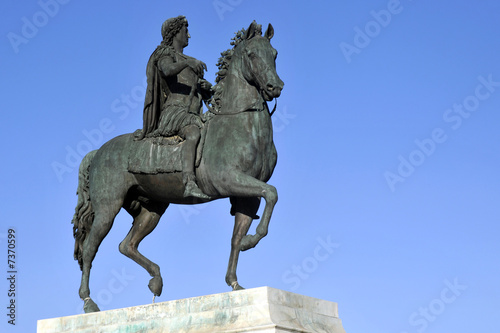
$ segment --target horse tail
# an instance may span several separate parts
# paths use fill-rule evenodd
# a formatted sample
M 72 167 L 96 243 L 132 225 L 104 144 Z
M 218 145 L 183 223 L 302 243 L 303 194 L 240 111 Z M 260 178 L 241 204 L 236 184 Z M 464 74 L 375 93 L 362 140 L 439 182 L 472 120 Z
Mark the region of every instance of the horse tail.
M 83 269 L 83 262 L 82 258 L 83 254 L 83 244 L 85 239 L 91 228 L 94 218 L 94 213 L 89 193 L 89 181 L 90 167 L 97 150 L 95 150 L 88 153 L 83 159 L 79 167 L 78 186 L 77 190 L 78 200 L 74 216 L 72 220 L 73 228 L 73 235 L 75 239 L 74 255 L 74 259 L 78 261 L 81 269 Z

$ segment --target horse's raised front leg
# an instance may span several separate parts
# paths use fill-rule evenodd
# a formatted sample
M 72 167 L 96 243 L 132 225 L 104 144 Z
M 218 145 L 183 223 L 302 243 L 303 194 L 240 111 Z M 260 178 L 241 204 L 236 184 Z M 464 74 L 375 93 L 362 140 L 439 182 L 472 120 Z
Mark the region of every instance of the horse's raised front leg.
M 119 248 L 121 253 L 133 260 L 145 269 L 152 277 L 148 285 L 149 288 L 154 295 L 155 296 L 160 296 L 162 291 L 163 283 L 159 266 L 147 258 L 138 251 L 139 243 L 149 234 L 155 229 L 162 215 L 168 206 L 168 204 L 145 203 L 141 203 L 139 207 L 134 209 L 126 209 L 134 218 L 133 225 L 124 240 L 120 243 Z
M 245 251 L 256 246 L 261 239 L 267 235 L 269 224 L 274 207 L 278 199 L 277 191 L 275 187 L 252 177 L 242 173 L 238 173 L 226 177 L 226 185 L 230 192 L 229 196 L 240 197 L 244 197 L 265 198 L 266 203 L 261 220 L 256 229 L 256 234 L 244 236 L 240 244 L 240 250 Z
M 226 275 L 226 283 L 234 290 L 238 290 L 245 289 L 238 284 L 236 272 L 240 250 L 241 241 L 248 231 L 259 207 L 260 199 L 256 198 L 236 198 L 232 197 L 231 202 L 232 206 L 231 213 L 235 215 L 235 222 L 232 239 L 231 240 L 231 249 L 227 272 Z

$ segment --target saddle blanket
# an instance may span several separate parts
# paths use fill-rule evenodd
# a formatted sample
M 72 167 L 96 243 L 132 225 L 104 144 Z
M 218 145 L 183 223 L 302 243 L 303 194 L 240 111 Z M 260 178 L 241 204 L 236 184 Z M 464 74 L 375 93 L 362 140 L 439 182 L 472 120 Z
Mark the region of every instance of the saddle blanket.
M 138 141 L 134 141 L 130 146 L 128 156 L 128 171 L 135 173 L 149 174 L 168 173 L 182 171 L 182 162 L 181 158 L 182 140 L 180 137 L 176 136 L 167 138 L 163 137 L 145 138 Z

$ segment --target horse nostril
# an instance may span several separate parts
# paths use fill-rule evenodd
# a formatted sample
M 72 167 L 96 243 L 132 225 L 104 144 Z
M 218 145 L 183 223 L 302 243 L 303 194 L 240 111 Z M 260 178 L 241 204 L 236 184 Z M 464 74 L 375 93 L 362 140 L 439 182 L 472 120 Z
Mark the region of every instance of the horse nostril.
M 274 86 L 270 84 L 267 84 L 267 90 L 269 91 L 273 91 L 274 90 Z

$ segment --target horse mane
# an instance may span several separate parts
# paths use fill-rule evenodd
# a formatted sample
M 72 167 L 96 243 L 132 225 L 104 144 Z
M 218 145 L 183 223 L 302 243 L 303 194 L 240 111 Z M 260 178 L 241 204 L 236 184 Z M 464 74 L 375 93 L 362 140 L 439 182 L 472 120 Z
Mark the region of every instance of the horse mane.
M 212 107 L 216 111 L 220 110 L 222 101 L 221 102 L 222 93 L 224 86 L 224 80 L 227 76 L 229 67 L 236 47 L 243 41 L 245 36 L 246 31 L 244 28 L 239 31 L 235 33 L 235 35 L 230 43 L 233 47 L 223 52 L 221 52 L 221 56 L 218 61 L 216 65 L 218 67 L 218 71 L 216 74 L 216 84 L 213 88 L 215 92 L 209 102 Z

